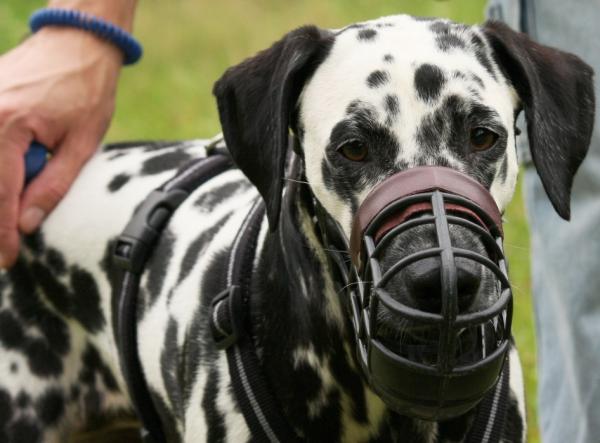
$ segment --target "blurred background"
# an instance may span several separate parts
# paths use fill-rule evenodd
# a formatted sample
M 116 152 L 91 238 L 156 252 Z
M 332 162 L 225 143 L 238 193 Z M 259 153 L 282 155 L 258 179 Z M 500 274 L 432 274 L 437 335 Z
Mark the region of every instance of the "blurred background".
M 288 1 L 264 0 L 173 0 L 167 1 L 145 0 L 139 2 L 134 33 L 144 46 L 145 54 L 139 64 L 123 69 L 114 120 L 105 140 L 209 138 L 220 132 L 215 104 L 211 92 L 213 83 L 226 68 L 264 48 L 295 27 L 310 23 L 329 28 L 338 28 L 350 23 L 392 14 L 403 13 L 422 16 L 439 16 L 470 24 L 484 21 L 485 0 L 449 0 L 445 1 L 423 0 L 300 0 Z M 515 301 L 513 332 L 524 368 L 530 443 L 539 443 L 536 412 L 535 344 L 529 273 L 529 240 L 520 187 L 505 217 L 506 236 L 505 245 L 508 254 Z M 45 6 L 45 2 L 37 0 L 1 0 L 0 5 L 0 53 L 7 51 L 28 35 L 28 16 L 37 8 Z

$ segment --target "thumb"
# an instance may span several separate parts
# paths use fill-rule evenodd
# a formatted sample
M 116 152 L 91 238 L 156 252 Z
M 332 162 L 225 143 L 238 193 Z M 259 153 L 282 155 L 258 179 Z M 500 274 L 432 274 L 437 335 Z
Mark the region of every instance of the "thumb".
M 24 149 L 20 146 L 27 146 L 27 136 L 19 137 L 9 137 L 10 134 L 2 133 L 0 136 L 0 268 L 4 268 L 10 266 L 16 259 L 19 247 L 19 238 L 17 228 L 17 222 L 19 211 L 19 197 L 23 182 L 23 153 Z M 15 138 L 21 140 L 15 142 Z
M 96 142 L 75 136 L 67 136 L 63 143 L 57 148 L 41 173 L 27 187 L 22 197 L 19 224 L 20 230 L 25 233 L 30 233 L 37 229 L 46 217 L 58 204 L 66 194 L 75 179 L 86 162 L 96 149 Z

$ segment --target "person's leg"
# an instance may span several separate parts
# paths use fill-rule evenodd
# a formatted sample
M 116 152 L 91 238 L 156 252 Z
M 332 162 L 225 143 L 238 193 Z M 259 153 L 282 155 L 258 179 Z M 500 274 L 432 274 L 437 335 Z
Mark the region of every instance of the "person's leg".
M 596 125 L 589 153 L 575 179 L 572 196 L 572 216 L 570 222 L 562 221 L 554 211 L 532 166 L 526 166 L 524 187 L 531 234 L 533 291 L 536 315 L 536 328 L 538 348 L 539 400 L 538 408 L 542 439 L 546 443 L 581 442 L 600 442 L 600 114 L 597 110 Z M 598 48 L 597 27 L 600 22 L 600 9 L 596 0 L 581 0 L 568 6 L 559 0 L 492 1 L 491 15 L 517 28 L 525 26 L 533 38 L 541 43 L 575 53 L 600 72 L 600 52 Z M 600 87 L 596 82 L 596 95 L 600 97 Z M 525 12 L 524 20 L 518 17 L 521 10 Z

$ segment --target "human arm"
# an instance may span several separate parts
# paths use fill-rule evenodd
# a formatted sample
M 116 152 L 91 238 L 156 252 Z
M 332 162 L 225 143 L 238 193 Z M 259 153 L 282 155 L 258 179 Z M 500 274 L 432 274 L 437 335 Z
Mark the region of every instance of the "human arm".
M 19 250 L 19 230 L 25 233 L 33 232 L 64 196 L 80 170 L 95 151 L 109 125 L 113 111 L 117 83 L 124 55 L 117 47 L 88 32 L 73 28 L 48 26 L 41 29 L 15 48 L 0 57 L 0 267 L 7 267 L 14 263 Z M 47 6 L 82 11 L 104 19 L 130 32 L 132 27 L 137 0 L 51 0 Z M 48 146 L 53 155 L 41 174 L 23 191 L 24 169 L 23 157 L 32 139 Z

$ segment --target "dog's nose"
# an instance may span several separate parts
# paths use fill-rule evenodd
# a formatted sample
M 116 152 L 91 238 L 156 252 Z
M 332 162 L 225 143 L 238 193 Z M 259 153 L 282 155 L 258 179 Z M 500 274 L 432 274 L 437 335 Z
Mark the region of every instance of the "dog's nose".
M 427 312 L 440 313 L 442 309 L 442 285 L 441 262 L 439 258 L 426 258 L 415 263 L 407 269 L 406 280 L 407 287 L 412 297 L 419 309 Z M 457 275 L 457 300 L 459 312 L 463 312 L 471 306 L 479 289 L 481 278 L 480 270 L 476 264 L 470 261 L 457 259 L 456 265 Z

